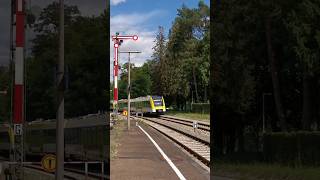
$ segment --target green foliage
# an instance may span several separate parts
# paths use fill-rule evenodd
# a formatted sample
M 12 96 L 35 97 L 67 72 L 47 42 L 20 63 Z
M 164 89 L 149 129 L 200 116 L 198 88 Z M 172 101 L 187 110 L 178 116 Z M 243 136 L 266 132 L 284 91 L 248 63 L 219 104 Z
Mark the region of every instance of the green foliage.
M 131 97 L 136 97 L 148 95 L 161 95 L 165 96 L 167 105 L 175 104 L 182 109 L 179 105 L 185 106 L 186 101 L 192 102 L 194 96 L 197 102 L 202 101 L 207 102 L 207 91 L 209 84 L 209 59 L 210 55 L 209 16 L 209 7 L 203 1 L 199 1 L 198 8 L 190 9 L 185 6 L 178 10 L 178 15 L 174 21 L 169 33 L 168 39 L 166 39 L 163 27 L 159 26 L 155 41 L 154 51 L 151 59 L 144 63 L 143 67 L 135 67 L 132 64 L 131 79 L 132 85 L 131 90 Z M 121 78 L 119 82 L 119 99 L 127 99 L 127 64 L 123 64 Z
M 279 162 L 283 163 L 287 165 L 296 166 L 307 165 L 318 166 L 320 159 L 320 146 L 318 142 L 320 141 L 320 132 L 309 132 L 299 131 L 301 132 L 283 133 L 269 133 L 265 135 L 263 140 L 264 148 L 264 156 L 268 162 Z
M 231 108 L 234 112 L 241 113 L 246 113 L 251 107 L 254 102 L 255 94 L 255 85 L 254 77 L 252 73 L 254 69 L 254 62 L 249 59 L 252 52 L 252 48 L 249 48 L 252 42 L 250 42 L 251 32 L 247 30 L 246 25 L 242 21 L 238 21 L 241 16 L 246 16 L 242 14 L 245 9 L 240 5 L 236 8 L 228 7 L 233 4 L 237 4 L 237 2 L 230 2 L 226 3 L 222 3 L 223 8 L 230 9 L 232 12 L 223 10 L 215 16 L 213 23 L 213 45 L 214 53 L 212 54 L 213 62 L 213 73 L 214 79 L 212 91 L 214 103 L 218 106 L 223 106 Z M 220 23 L 224 21 L 228 23 Z
M 107 106 L 106 104 L 107 94 L 105 93 L 107 80 L 107 56 L 106 49 L 108 49 L 108 44 L 106 40 L 108 37 L 106 23 L 109 17 L 104 13 L 97 17 L 82 17 L 76 6 L 66 6 L 65 7 L 65 72 L 69 83 L 65 93 L 65 113 L 67 117 L 83 115 L 91 113 L 95 113 L 101 110 L 105 110 Z M 55 79 L 56 67 L 58 56 L 58 35 L 57 31 L 58 17 L 58 4 L 54 2 L 46 7 L 42 12 L 35 26 L 35 31 L 38 33 L 33 41 L 32 55 L 27 61 L 27 116 L 29 121 L 38 118 L 55 118 L 56 110 L 56 94 Z
M 166 76 L 164 72 L 163 71 L 166 67 L 165 57 L 166 49 L 166 45 L 164 32 L 164 28 L 160 26 L 159 25 L 159 30 L 157 36 L 156 35 L 155 45 L 153 48 L 154 51 L 152 57 L 153 59 L 148 62 L 150 67 L 151 72 L 151 76 L 152 82 L 154 82 L 152 85 L 152 92 L 155 94 L 164 94 L 165 92 L 165 88 L 164 88 Z
M 319 42 L 319 25 L 320 5 L 318 1 L 310 0 L 300 2 L 295 0 L 285 1 L 243 1 L 232 0 L 215 2 L 212 10 L 213 14 L 211 33 L 212 42 L 210 96 L 211 94 L 212 113 L 215 124 L 214 128 L 215 136 L 214 147 L 222 154 L 223 148 L 227 154 L 246 152 L 245 131 L 248 127 L 254 129 L 249 138 L 256 142 L 257 147 L 253 147 L 248 150 L 257 152 L 259 145 L 259 134 L 262 130 L 262 110 L 264 105 L 265 124 L 268 130 L 273 132 L 282 131 L 296 131 L 303 128 L 309 130 L 319 130 L 320 118 L 320 103 Z M 279 144 L 289 143 L 288 146 L 280 146 L 285 149 L 279 149 L 285 158 L 288 154 L 283 153 L 292 148 L 291 137 L 280 136 Z M 271 93 L 271 96 L 265 96 L 265 101 L 261 101 L 263 93 Z M 280 114 L 281 114 L 288 128 L 283 128 Z M 286 143 L 283 139 L 289 138 Z M 282 109 L 277 105 L 282 104 Z M 283 113 L 278 113 L 280 108 Z M 273 144 L 270 148 L 277 146 Z
M 193 103 L 191 104 L 192 110 L 191 108 L 192 112 L 197 113 L 204 113 L 208 114 L 210 111 L 210 104 L 208 103 Z
M 132 63 L 131 66 L 130 70 L 131 78 L 131 98 L 134 98 L 149 95 L 151 94 L 151 87 L 152 81 L 151 81 L 149 65 L 146 63 L 141 67 L 135 67 Z M 126 63 L 125 65 L 124 63 L 122 70 L 123 72 L 120 78 L 119 85 L 119 99 L 127 99 L 127 95 L 128 81 L 127 71 L 128 63 Z
M 307 68 L 308 73 L 314 75 L 316 71 L 319 72 L 320 70 L 320 54 L 319 50 L 320 46 L 320 30 L 319 28 L 320 24 L 318 20 L 320 17 L 320 11 L 319 9 L 320 5 L 319 1 L 308 0 L 306 1 L 301 1 L 295 9 L 290 12 L 288 16 L 288 20 L 286 24 L 290 33 L 291 33 L 294 43 L 292 48 L 293 48 L 295 52 L 297 57 L 301 62 L 303 67 Z
M 252 163 L 240 163 L 236 162 L 226 163 L 216 160 L 215 165 L 212 172 L 214 176 L 224 176 L 229 177 L 235 179 L 243 180 L 252 179 L 266 179 L 270 180 L 272 179 L 283 180 L 287 179 L 294 180 L 316 180 L 320 179 L 320 167 L 307 167 L 309 166 L 294 168 L 296 167 L 291 167 L 279 164 L 278 163 L 270 164 L 256 162 Z
M 209 81 L 209 54 L 210 49 L 209 22 L 209 7 L 201 0 L 197 8 L 191 9 L 183 5 L 178 11 L 178 13 L 169 32 L 168 40 L 166 41 L 163 33 L 164 29 L 160 26 L 155 43 L 154 52 L 152 61 L 151 70 L 152 88 L 153 92 L 158 93 L 166 97 L 167 102 L 172 102 L 175 104 L 185 104 L 186 101 L 192 101 L 193 95 L 197 101 L 207 101 L 207 92 Z

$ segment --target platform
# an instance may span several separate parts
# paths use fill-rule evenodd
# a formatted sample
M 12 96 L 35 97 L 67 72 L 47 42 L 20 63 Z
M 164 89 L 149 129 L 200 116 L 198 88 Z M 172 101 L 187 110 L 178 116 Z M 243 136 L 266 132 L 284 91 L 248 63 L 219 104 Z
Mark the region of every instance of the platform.
M 130 179 L 148 180 L 153 179 L 179 179 L 178 175 L 164 158 L 152 142 L 140 128 L 136 126 L 136 121 L 132 120 L 131 123 L 131 128 L 129 132 L 125 129 L 120 140 L 120 144 L 116 158 L 110 161 L 111 167 L 110 171 L 111 175 L 111 179 L 125 180 Z M 210 179 L 210 172 L 200 165 L 191 157 L 178 146 L 154 129 L 144 124 L 139 124 L 154 140 L 173 163 L 186 179 Z

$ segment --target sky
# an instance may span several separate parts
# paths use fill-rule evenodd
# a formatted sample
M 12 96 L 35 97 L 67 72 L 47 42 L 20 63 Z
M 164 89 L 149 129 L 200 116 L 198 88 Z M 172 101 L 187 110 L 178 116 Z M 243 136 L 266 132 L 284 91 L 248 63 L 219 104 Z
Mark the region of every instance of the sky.
M 10 31 L 10 0 L 0 0 L 0 22 L 1 26 L 0 31 L 0 66 L 9 64 L 9 53 Z M 87 16 L 98 15 L 102 13 L 106 8 L 106 0 L 65 0 L 65 4 L 73 5 L 77 5 L 82 15 Z M 55 0 L 26 0 L 27 8 L 31 8 L 33 10 L 38 9 L 40 10 Z M 35 36 L 31 29 L 26 29 L 26 36 L 29 41 L 31 39 Z M 30 49 L 31 44 L 27 40 L 26 44 L 28 49 Z
M 196 8 L 199 0 L 158 0 L 160 1 L 152 0 L 110 0 L 110 46 L 110 79 L 112 79 L 113 49 L 113 43 L 111 40 L 111 35 L 115 34 L 115 32 L 120 32 L 121 35 L 131 35 L 135 34 L 139 36 L 139 40 L 134 42 L 132 41 L 125 41 L 121 46 L 121 50 L 139 50 L 143 53 L 135 55 L 132 55 L 132 61 L 137 66 L 141 66 L 145 61 L 151 57 L 154 44 L 155 37 L 159 26 L 163 26 L 167 34 L 177 14 L 177 9 L 181 7 L 183 3 L 190 8 Z M 10 0 L 0 0 L 0 23 L 2 26 L 0 29 L 0 65 L 9 65 L 9 49 L 10 27 Z M 80 10 L 82 15 L 88 16 L 101 14 L 106 6 L 106 0 L 65 0 L 66 5 L 67 4 L 77 5 Z M 26 0 L 27 6 L 33 10 L 37 9 L 41 9 L 55 0 Z M 26 48 L 30 50 L 31 46 L 30 40 L 35 36 L 31 29 L 26 29 L 26 35 L 28 40 L 26 43 L 27 47 Z M 120 64 L 127 62 L 127 55 L 122 54 L 120 58 Z M 209 5 L 210 0 L 205 0 L 205 4 Z
M 110 36 L 118 32 L 122 35 L 138 35 L 139 39 L 137 41 L 127 40 L 120 46 L 120 50 L 138 50 L 143 52 L 140 54 L 131 54 L 131 61 L 137 66 L 141 66 L 145 61 L 151 57 L 153 51 L 154 41 L 158 30 L 158 26 L 163 26 L 167 36 L 167 34 L 177 14 L 177 9 L 181 8 L 183 3 L 189 8 L 196 8 L 198 4 L 199 0 L 110 0 Z M 113 65 L 113 42 L 110 38 L 110 61 L 110 78 L 112 81 Z M 127 63 L 128 59 L 127 55 L 121 53 L 119 64 Z M 209 6 L 210 4 L 210 0 L 203 1 Z

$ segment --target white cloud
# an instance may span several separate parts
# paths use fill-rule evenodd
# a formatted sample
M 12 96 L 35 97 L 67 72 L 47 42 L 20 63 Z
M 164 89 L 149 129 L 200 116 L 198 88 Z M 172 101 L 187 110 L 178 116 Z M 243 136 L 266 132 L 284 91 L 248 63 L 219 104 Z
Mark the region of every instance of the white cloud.
M 145 13 L 119 14 L 111 17 L 110 22 L 111 27 L 110 28 L 110 37 L 117 32 L 121 35 L 136 35 L 140 38 L 136 41 L 130 40 L 125 40 L 120 47 L 120 51 L 131 50 L 137 50 L 143 52 L 140 54 L 131 54 L 131 62 L 138 66 L 142 66 L 146 60 L 151 58 L 153 51 L 154 42 L 156 35 L 157 31 L 157 27 L 148 27 L 148 21 L 152 20 L 152 18 L 156 17 L 164 13 L 161 11 L 151 11 L 153 12 Z M 113 62 L 114 54 L 113 42 L 110 38 L 110 73 L 110 78 L 112 81 L 113 71 Z M 125 64 L 128 60 L 128 54 L 120 54 L 119 64 Z
M 114 5 L 115 6 L 121 3 L 123 3 L 127 1 L 125 0 L 111 0 L 111 5 Z

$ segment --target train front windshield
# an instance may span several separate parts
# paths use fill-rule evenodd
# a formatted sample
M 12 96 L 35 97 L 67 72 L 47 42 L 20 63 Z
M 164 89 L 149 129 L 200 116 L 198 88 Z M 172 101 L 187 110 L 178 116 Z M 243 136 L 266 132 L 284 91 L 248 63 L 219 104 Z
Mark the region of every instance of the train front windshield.
M 154 105 L 157 106 L 162 106 L 163 105 L 162 98 L 161 96 L 154 96 L 156 97 L 152 97 L 153 101 L 154 101 Z

